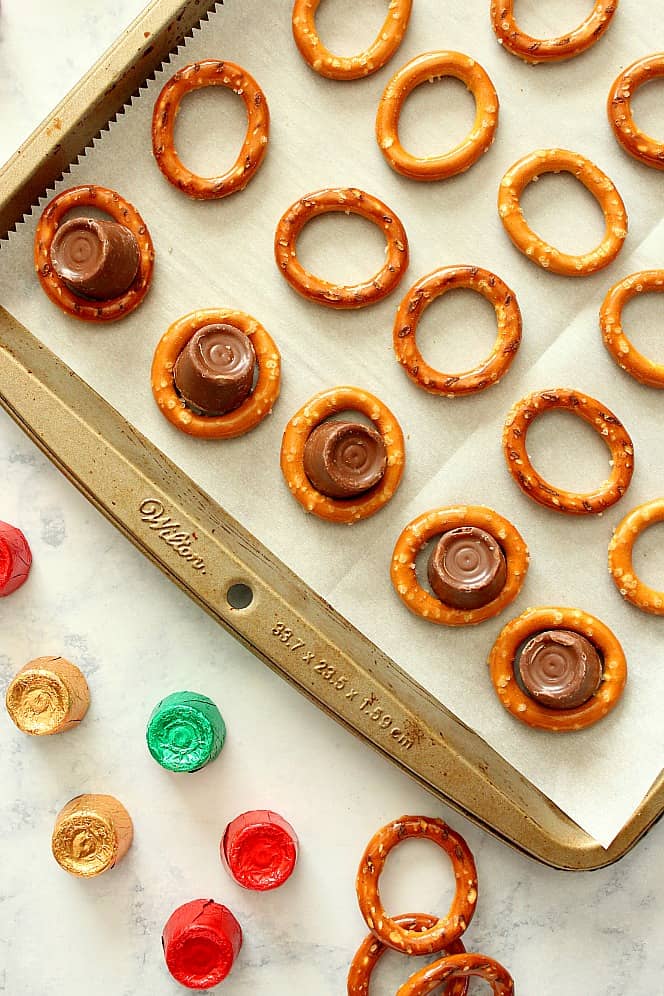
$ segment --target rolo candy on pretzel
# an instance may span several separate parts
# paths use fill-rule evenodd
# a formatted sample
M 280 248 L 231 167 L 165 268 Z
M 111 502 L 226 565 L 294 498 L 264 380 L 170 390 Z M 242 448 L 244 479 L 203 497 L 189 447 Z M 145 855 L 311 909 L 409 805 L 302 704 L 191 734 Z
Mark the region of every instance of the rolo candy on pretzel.
M 490 508 L 470 505 L 438 508 L 422 514 L 405 527 L 396 542 L 391 561 L 391 580 L 396 592 L 411 612 L 433 623 L 451 626 L 475 625 L 495 616 L 516 598 L 523 584 L 528 569 L 529 557 L 527 545 L 515 527 L 506 519 Z M 440 595 L 429 593 L 418 580 L 416 565 L 418 554 L 428 542 L 440 536 L 442 558 L 435 549 L 429 562 L 429 581 L 440 591 Z
M 284 432 L 281 449 L 281 468 L 291 493 L 306 511 L 326 520 L 350 524 L 375 514 L 391 499 L 400 484 L 405 462 L 405 446 L 403 434 L 396 417 L 380 400 L 368 392 L 355 387 L 341 386 L 320 393 L 311 398 L 289 421 Z M 330 417 L 345 411 L 357 411 L 369 419 L 381 438 L 385 456 L 383 467 L 376 483 L 364 491 L 343 497 L 337 497 L 321 490 L 307 475 L 305 459 L 308 441 L 321 426 L 347 426 L 353 423 L 335 423 Z M 374 436 L 373 432 L 370 438 L 352 438 L 348 449 L 343 435 L 335 434 L 328 441 L 330 448 L 324 468 L 335 471 L 338 481 L 348 477 L 358 462 L 363 465 L 367 457 L 372 461 Z
M 616 706 L 623 692 L 627 678 L 627 666 L 623 649 L 613 632 L 598 619 L 576 608 L 540 607 L 528 610 L 505 626 L 499 635 L 489 655 L 489 672 L 495 690 L 503 706 L 518 720 L 531 727 L 557 732 L 568 732 L 580 730 L 601 720 Z M 579 704 L 571 707 L 552 707 L 543 704 L 527 692 L 523 674 L 518 676 L 520 650 L 525 643 L 541 634 L 547 637 L 558 632 L 582 637 L 599 655 L 601 667 L 600 680 L 592 694 Z M 542 690 L 552 691 L 554 700 L 559 690 L 579 683 L 578 662 L 562 653 L 549 655 L 531 675 Z
M 34 246 L 34 264 L 41 285 L 47 295 L 61 310 L 77 319 L 98 323 L 115 321 L 128 315 L 142 302 L 150 286 L 153 271 L 155 254 L 151 236 L 143 219 L 134 207 L 113 190 L 95 185 L 87 185 L 67 189 L 58 194 L 46 205 L 37 224 Z M 81 207 L 97 209 L 110 216 L 116 224 L 129 231 L 138 251 L 138 264 L 135 277 L 124 292 L 105 299 L 98 299 L 78 293 L 62 279 L 54 265 L 51 250 L 66 213 Z M 84 247 L 86 253 L 90 252 L 90 247 Z
M 280 353 L 270 335 L 256 319 L 246 313 L 229 309 L 200 309 L 187 314 L 173 323 L 159 341 L 154 354 L 151 372 L 151 385 L 155 400 L 164 417 L 179 430 L 189 435 L 211 439 L 234 438 L 251 430 L 270 414 L 279 394 L 280 386 Z M 242 344 L 254 356 L 258 374 L 256 382 L 252 387 L 250 378 L 238 400 L 243 399 L 237 406 L 218 414 L 207 414 L 203 409 L 202 398 L 206 394 L 204 378 L 226 373 L 230 381 L 242 356 Z M 200 404 L 194 407 L 185 400 L 176 383 L 179 360 L 187 355 L 187 347 L 196 336 L 206 332 L 219 336 L 220 342 L 210 341 L 206 357 L 202 357 L 198 349 L 195 358 L 187 357 L 192 363 L 192 369 L 187 369 L 187 385 L 196 386 Z M 241 342 L 246 337 L 249 343 Z

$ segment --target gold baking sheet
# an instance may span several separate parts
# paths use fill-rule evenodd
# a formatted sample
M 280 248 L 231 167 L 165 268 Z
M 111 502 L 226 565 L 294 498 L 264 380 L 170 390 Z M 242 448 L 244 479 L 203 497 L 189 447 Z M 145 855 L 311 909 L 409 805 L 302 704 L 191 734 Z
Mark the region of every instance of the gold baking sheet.
M 319 632 L 350 668 L 349 649 L 355 666 L 364 667 L 365 683 L 368 673 L 373 684 L 359 701 L 370 700 L 381 703 L 396 720 L 386 734 L 379 730 L 369 714 L 326 687 L 318 672 L 302 675 L 298 670 L 298 662 L 287 656 L 271 634 L 275 624 L 274 606 L 269 599 L 277 597 L 275 592 L 260 593 L 249 610 L 229 616 L 227 607 L 219 604 L 219 593 L 229 578 L 215 580 L 214 598 L 207 597 L 207 605 L 242 632 L 254 649 L 292 677 L 344 721 L 376 743 L 379 748 L 400 758 L 402 763 L 482 822 L 492 825 L 495 831 L 551 863 L 569 867 L 590 866 L 612 860 L 644 829 L 659 810 L 647 807 L 656 794 L 651 792 L 644 808 L 607 853 L 599 849 L 484 744 L 452 718 L 378 652 L 346 627 L 333 631 L 338 618 L 324 609 Z M 128 481 L 136 470 L 142 473 L 143 497 L 133 506 L 126 500 L 118 501 L 116 491 L 113 505 L 108 496 L 109 487 L 117 488 L 119 477 L 108 481 L 98 468 L 82 473 L 83 447 L 75 446 L 63 462 L 63 450 L 70 445 L 72 430 L 62 432 L 63 421 L 72 410 L 86 413 L 84 419 L 74 418 L 75 431 L 82 437 L 87 431 L 109 440 L 114 436 L 110 426 L 115 424 L 122 451 L 132 433 L 101 403 L 99 419 L 92 418 L 93 409 L 82 385 L 78 399 L 80 408 L 73 404 L 71 394 L 67 395 L 68 405 L 57 400 L 63 384 L 73 385 L 72 379 L 64 376 L 49 379 L 48 371 L 63 371 L 45 350 L 33 346 L 42 363 L 36 364 L 30 352 L 30 338 L 23 334 L 13 335 L 8 326 L 2 340 L 12 349 L 3 356 L 2 393 L 6 403 L 22 421 L 32 424 L 32 433 L 42 435 L 42 445 L 53 450 L 59 463 L 66 463 L 71 476 L 88 482 L 86 490 L 92 489 L 98 503 L 117 520 L 119 513 L 124 523 L 123 528 L 163 563 L 176 557 L 171 567 L 181 583 L 205 602 L 204 589 L 207 584 L 199 574 L 185 573 L 183 563 L 160 538 L 158 529 L 150 530 L 150 522 L 145 521 L 145 500 L 160 501 L 167 515 L 176 514 L 184 529 L 205 533 L 202 510 L 214 509 L 213 519 L 222 522 L 224 517 L 213 504 L 198 496 L 193 506 L 183 507 L 184 498 L 196 492 L 181 474 L 171 466 L 168 481 L 170 491 L 158 497 L 145 486 L 152 483 L 157 468 L 163 468 L 166 463 L 143 442 L 137 450 L 123 451 L 120 466 Z M 71 159 L 80 152 L 85 138 L 78 123 L 76 136 L 71 135 L 68 122 L 80 119 L 89 121 L 88 139 L 102 124 L 101 104 L 108 117 L 118 109 L 118 104 L 108 96 L 92 103 L 78 102 L 75 94 L 57 110 L 49 123 L 26 147 L 31 154 L 20 166 L 32 164 L 31 171 L 19 168 L 16 162 L 6 170 L 3 177 L 13 209 L 2 203 L 7 229 L 29 205 L 28 195 L 20 195 L 25 183 L 49 185 L 55 177 L 62 159 L 55 165 L 46 133 L 56 119 L 60 121 L 60 152 L 64 140 L 70 141 Z M 251 579 L 255 589 L 258 575 L 267 573 L 278 592 L 301 590 L 281 565 L 275 564 L 272 558 L 259 554 L 260 571 Z M 153 4 L 143 17 L 152 19 L 151 37 L 157 49 L 179 10 L 164 4 Z M 36 373 L 40 382 L 50 383 L 49 398 L 61 415 L 45 424 L 38 414 L 44 411 L 43 397 L 35 407 Z M 251 570 L 251 564 L 241 566 L 259 546 L 245 536 L 240 547 L 244 551 L 232 574 L 239 577 Z M 306 612 L 301 611 L 302 594 L 292 594 L 293 608 L 302 615 L 301 628 L 311 624 L 311 617 L 318 600 L 309 595 Z M 137 47 L 136 40 L 145 33 L 145 21 L 140 25 L 140 19 L 128 35 L 130 52 L 134 55 Z M 34 371 L 24 376 L 33 387 L 20 389 L 19 369 Z M 144 466 L 136 459 L 139 452 L 149 464 L 147 454 L 154 457 L 156 465 Z M 408 721 L 397 722 L 399 704 L 407 709 Z M 33 154 L 35 143 L 42 146 L 43 159 Z M 453 766 L 449 758 L 441 759 L 440 751 L 452 751 Z M 128 71 L 119 68 L 119 78 L 129 80 Z M 397 702 L 389 686 L 398 688 Z M 164 18 L 160 28 L 157 18 L 158 10 Z M 115 47 L 115 57 L 122 62 L 118 49 L 121 45 Z M 128 482 L 122 489 L 122 494 L 129 494 Z M 534 839 L 528 838 L 527 827 L 535 834 Z M 445 732 L 445 740 L 441 744 L 440 732 Z M 294 588 L 284 583 L 288 577 Z M 285 627 L 291 621 L 280 619 Z M 312 651 L 315 659 L 318 643 Z M 488 783 L 484 769 L 490 772 Z M 50 164 L 50 172 L 43 164 Z

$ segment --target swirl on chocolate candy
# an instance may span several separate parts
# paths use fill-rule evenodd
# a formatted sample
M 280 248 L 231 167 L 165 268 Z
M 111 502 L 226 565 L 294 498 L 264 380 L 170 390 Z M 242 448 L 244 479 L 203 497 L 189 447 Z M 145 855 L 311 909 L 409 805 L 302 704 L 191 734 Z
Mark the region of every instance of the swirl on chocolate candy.
M 50 732 L 60 726 L 66 718 L 69 706 L 67 690 L 57 676 L 43 673 L 32 673 L 17 677 L 8 690 L 7 697 L 7 707 L 15 722 L 25 731 L 37 734 Z
M 239 407 L 251 393 L 256 365 L 256 354 L 250 338 L 232 325 L 221 323 L 204 326 L 194 334 L 179 355 L 174 368 L 174 378 L 175 386 L 189 408 L 200 414 L 214 416 L 222 415 Z
M 335 420 L 328 420 L 315 428 L 307 439 L 304 450 L 304 470 L 309 480 L 318 491 L 330 498 L 351 498 L 365 493 L 381 481 L 384 475 L 387 463 L 386 447 L 382 437 L 374 428 L 360 423 Z
M 205 696 L 187 692 L 171 694 L 155 707 L 149 721 L 147 731 L 147 745 L 154 759 L 166 769 L 177 772 L 191 772 L 197 770 L 216 758 L 222 749 L 226 733 L 224 721 L 215 704 Z
M 85 811 L 69 815 L 57 828 L 53 836 L 52 849 L 58 863 L 69 872 L 82 877 L 92 877 L 104 871 L 114 863 L 116 848 L 116 836 L 111 823 L 99 815 Z
M 278 815 L 267 812 L 263 814 L 245 814 L 244 818 L 240 817 L 227 827 L 222 843 L 222 853 L 225 864 L 233 877 L 239 884 L 248 889 L 264 891 L 279 887 L 288 879 L 294 868 L 297 857 L 297 846 L 294 831 Z
M 474 526 L 463 526 L 444 533 L 432 551 L 428 564 L 428 579 L 433 591 L 444 604 L 461 609 L 474 609 L 484 606 L 496 598 L 505 585 L 507 574 L 506 558 L 496 539 L 486 531 Z
M 577 632 L 562 629 L 542 632 L 531 638 L 522 650 L 518 665 L 518 673 L 522 687 L 529 696 L 545 706 L 556 709 L 571 709 L 582 705 L 592 697 L 599 687 L 602 677 L 602 662 L 596 649 L 589 640 Z
M 60 278 L 73 292 L 90 298 L 104 301 L 113 299 L 125 293 L 135 280 L 138 271 L 140 259 L 138 243 L 130 229 L 114 221 L 85 218 L 74 218 L 61 225 L 57 230 L 50 249 L 50 255 L 53 268 Z

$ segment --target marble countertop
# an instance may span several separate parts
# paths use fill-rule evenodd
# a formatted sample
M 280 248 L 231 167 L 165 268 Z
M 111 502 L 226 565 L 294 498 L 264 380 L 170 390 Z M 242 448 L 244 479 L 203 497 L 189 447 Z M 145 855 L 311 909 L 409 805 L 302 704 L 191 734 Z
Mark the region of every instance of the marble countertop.
M 534 996 L 656 996 L 664 992 L 664 827 L 659 826 L 621 863 L 597 873 L 576 875 L 552 871 L 520 856 L 449 811 L 326 717 L 238 645 L 134 550 L 63 478 L 4 414 L 0 414 L 0 518 L 21 526 L 31 542 L 35 564 L 27 585 L 0 603 L 0 673 L 3 689 L 20 665 L 38 655 L 61 654 L 76 662 L 89 678 L 92 709 L 78 730 L 51 739 L 21 736 L 4 713 L 0 719 L 0 923 L 0 994 L 38 996 L 64 991 L 79 996 L 94 990 L 106 996 L 181 993 L 164 968 L 159 935 L 173 908 L 193 898 L 212 896 L 232 908 L 244 928 L 245 943 L 232 974 L 219 990 L 235 996 L 254 994 L 336 996 L 344 991 L 348 963 L 365 930 L 354 897 L 354 876 L 364 844 L 378 826 L 408 811 L 444 817 L 467 838 L 479 864 L 480 895 L 477 913 L 464 939 L 468 947 L 499 959 L 514 974 L 517 992 Z M 9 2 L 0 10 L 0 161 L 7 157 L 139 10 L 140 0 L 112 0 L 97 10 L 80 0 Z M 70 797 L 85 791 L 110 792 L 122 800 L 134 818 L 137 838 L 126 859 L 111 873 L 89 881 L 74 880 L 59 869 L 49 853 L 54 815 Z M 149 758 L 144 741 L 145 721 L 154 703 L 168 692 L 188 686 L 217 700 L 230 732 L 219 761 L 192 777 L 168 775 Z M 219 838 L 227 822 L 246 808 L 277 808 L 293 823 L 301 839 L 301 856 L 295 875 L 283 889 L 264 895 L 245 892 L 228 880 L 218 857 Z M 406 842 L 391 859 L 382 886 L 388 910 L 446 911 L 453 880 L 444 858 L 429 844 Z M 393 993 L 412 967 L 391 952 L 376 972 L 372 993 Z M 487 992 L 477 981 L 469 992 Z

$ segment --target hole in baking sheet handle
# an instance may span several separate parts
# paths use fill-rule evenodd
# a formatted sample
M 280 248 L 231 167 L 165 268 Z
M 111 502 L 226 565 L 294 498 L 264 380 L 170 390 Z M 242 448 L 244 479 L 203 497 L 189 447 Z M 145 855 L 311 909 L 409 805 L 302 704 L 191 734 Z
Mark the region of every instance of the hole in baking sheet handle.
M 226 592 L 226 599 L 230 607 L 235 610 L 243 610 L 247 608 L 252 604 L 254 597 L 254 593 L 250 585 L 243 582 L 235 582 L 229 586 Z

